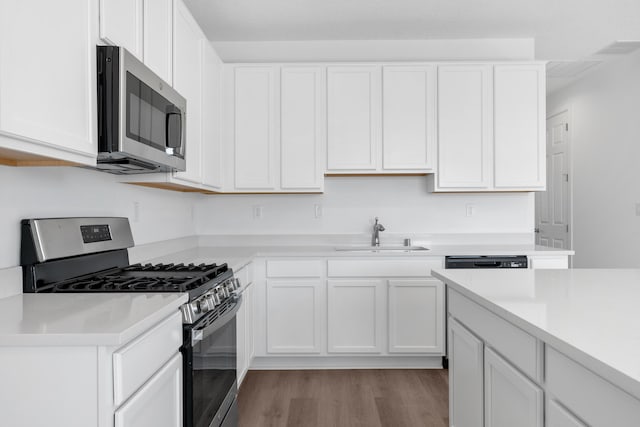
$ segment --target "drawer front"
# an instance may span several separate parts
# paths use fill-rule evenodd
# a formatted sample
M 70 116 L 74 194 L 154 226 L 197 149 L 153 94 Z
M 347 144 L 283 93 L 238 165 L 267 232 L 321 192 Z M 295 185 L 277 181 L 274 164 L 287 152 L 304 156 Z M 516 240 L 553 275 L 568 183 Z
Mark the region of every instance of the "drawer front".
M 536 338 L 489 311 L 452 289 L 448 288 L 448 305 L 450 315 L 455 318 L 483 339 L 485 343 L 494 349 L 532 379 L 541 383 L 542 361 L 542 345 Z
M 182 320 L 180 312 L 177 312 L 155 327 L 113 354 L 114 405 L 118 406 L 127 399 L 175 354 L 182 344 Z
M 178 353 L 164 366 L 125 404 L 115 412 L 114 417 L 115 427 L 181 427 L 183 422 L 182 409 L 183 402 L 182 359 L 181 354 Z
M 547 345 L 546 350 L 545 376 L 548 392 L 577 416 L 591 426 L 626 426 L 637 425 L 640 418 L 640 401 L 625 392 L 591 371 Z
M 312 277 L 316 278 L 323 276 L 323 261 L 319 260 L 267 260 L 267 277 Z
M 431 276 L 431 270 L 437 268 L 443 268 L 443 258 L 440 257 L 436 258 L 413 260 L 387 260 L 365 259 L 357 260 L 328 260 L 328 276 L 333 277 L 427 277 Z

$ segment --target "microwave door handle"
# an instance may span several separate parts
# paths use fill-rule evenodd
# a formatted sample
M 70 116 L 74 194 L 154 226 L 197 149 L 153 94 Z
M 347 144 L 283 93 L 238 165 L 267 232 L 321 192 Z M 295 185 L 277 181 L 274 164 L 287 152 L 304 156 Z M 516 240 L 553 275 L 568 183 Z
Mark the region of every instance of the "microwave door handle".
M 165 144 L 167 149 L 171 150 L 180 148 L 181 144 L 182 126 L 182 115 L 180 109 L 173 105 L 168 107 L 167 106 L 166 119 L 166 140 Z M 171 125 L 173 120 L 178 120 L 178 131 L 173 135 L 171 131 L 173 127 Z M 175 139 L 171 137 L 175 135 Z

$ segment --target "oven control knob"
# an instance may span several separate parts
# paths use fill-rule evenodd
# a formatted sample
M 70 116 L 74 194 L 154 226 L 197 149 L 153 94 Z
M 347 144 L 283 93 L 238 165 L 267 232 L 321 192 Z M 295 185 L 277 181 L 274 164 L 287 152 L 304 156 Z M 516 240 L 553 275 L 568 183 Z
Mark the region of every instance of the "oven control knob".
M 211 295 L 211 298 L 213 302 L 214 306 L 216 306 L 220 304 L 221 302 L 220 295 L 219 297 L 218 293 L 216 289 Z
M 234 278 L 233 280 L 235 289 L 239 289 L 241 288 L 241 284 L 239 278 Z
M 213 310 L 215 307 L 215 305 L 212 298 L 210 296 L 206 296 L 203 300 L 203 311 L 207 312 L 208 311 Z
M 195 314 L 197 314 L 201 313 L 200 301 L 195 301 L 190 304 L 192 312 Z

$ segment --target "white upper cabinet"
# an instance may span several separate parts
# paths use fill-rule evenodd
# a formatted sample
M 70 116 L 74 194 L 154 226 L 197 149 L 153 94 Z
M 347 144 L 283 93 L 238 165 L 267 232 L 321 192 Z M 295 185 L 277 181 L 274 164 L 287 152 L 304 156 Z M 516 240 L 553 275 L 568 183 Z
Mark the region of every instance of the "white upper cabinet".
M 492 68 L 488 65 L 448 65 L 439 67 L 438 72 L 438 167 L 437 182 L 440 189 L 456 188 L 487 189 L 490 185 L 491 140 L 492 134 L 491 97 Z
M 382 166 L 384 170 L 402 170 L 431 171 L 435 162 L 433 158 L 436 139 L 436 66 L 385 66 L 383 70 L 383 137 Z
M 442 65 L 438 67 L 438 163 L 436 176 L 429 178 L 431 188 L 435 191 L 540 191 L 545 189 L 545 83 L 544 64 L 538 63 L 521 64 L 457 65 Z
M 98 38 L 98 5 L 97 1 L 71 0 L 62 2 L 42 1 L 0 1 L 0 164 L 14 165 L 31 164 L 55 164 L 59 161 L 90 165 L 95 165 L 97 146 L 96 118 L 97 114 L 96 85 L 96 42 Z M 53 36 L 57 49 L 46 44 Z
M 502 189 L 517 189 L 528 188 L 541 190 L 545 188 L 545 69 L 543 64 L 530 64 L 528 65 L 496 65 L 494 72 L 494 187 Z
M 235 68 L 234 73 L 234 132 L 234 174 L 235 190 L 275 190 L 276 186 L 275 182 L 276 172 L 275 165 L 277 157 L 276 148 L 277 128 L 276 109 L 276 67 L 268 66 L 249 66 Z
M 224 83 L 226 93 L 224 109 L 226 113 L 224 140 L 228 141 L 227 156 L 234 168 L 226 173 L 232 185 L 225 187 L 225 192 L 321 192 L 324 184 L 322 156 L 325 144 L 325 79 L 322 67 L 260 65 L 231 65 L 226 67 Z
M 222 62 L 208 40 L 202 40 L 202 47 L 202 114 L 202 155 L 203 183 L 204 187 L 219 191 L 223 185 L 221 141 L 220 131 L 221 127 L 221 84 Z
M 329 172 L 361 171 L 375 171 L 378 167 L 377 153 L 379 149 L 381 136 L 381 70 L 379 66 L 336 66 L 327 68 L 328 91 L 328 107 L 327 168 Z
M 100 0 L 100 38 L 106 42 L 118 46 L 122 46 L 139 59 L 143 61 L 143 30 L 144 26 L 143 21 L 143 0 Z
M 176 173 L 175 176 L 180 179 L 196 183 L 202 183 L 202 159 L 201 152 L 202 148 L 201 121 L 202 82 L 201 78 L 202 62 L 202 50 L 201 43 L 204 38 L 203 33 L 182 1 L 176 1 L 174 15 L 174 88 L 187 99 L 186 120 L 186 143 L 185 147 L 186 171 Z
M 144 21 L 143 30 L 143 62 L 153 71 L 164 80 L 173 85 L 173 18 L 174 0 L 144 0 L 143 11 Z
M 324 181 L 322 159 L 326 125 L 325 106 L 323 93 L 324 85 L 324 74 L 319 67 L 282 67 L 281 72 L 280 123 L 280 131 L 281 189 L 286 190 L 322 189 Z

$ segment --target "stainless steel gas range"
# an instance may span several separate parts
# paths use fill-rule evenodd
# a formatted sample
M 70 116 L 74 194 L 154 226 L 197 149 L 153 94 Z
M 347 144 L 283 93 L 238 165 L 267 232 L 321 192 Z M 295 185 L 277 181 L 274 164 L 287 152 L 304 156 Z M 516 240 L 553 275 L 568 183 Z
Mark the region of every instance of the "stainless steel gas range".
M 183 292 L 189 294 L 189 301 L 181 307 L 183 322 L 183 344 L 180 349 L 183 357 L 183 379 L 184 427 L 228 427 L 237 425 L 238 412 L 237 408 L 236 363 L 237 354 L 236 333 L 236 313 L 242 303 L 240 284 L 227 264 L 129 264 L 128 249 L 134 245 L 128 218 L 111 217 L 76 217 L 71 218 L 27 219 L 21 222 L 21 264 L 23 268 L 23 289 L 25 293 L 134 292 Z

